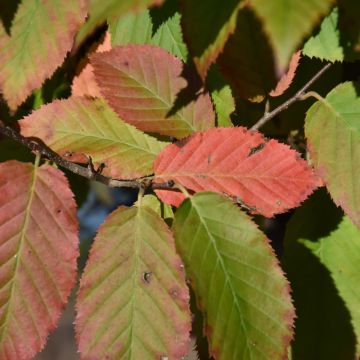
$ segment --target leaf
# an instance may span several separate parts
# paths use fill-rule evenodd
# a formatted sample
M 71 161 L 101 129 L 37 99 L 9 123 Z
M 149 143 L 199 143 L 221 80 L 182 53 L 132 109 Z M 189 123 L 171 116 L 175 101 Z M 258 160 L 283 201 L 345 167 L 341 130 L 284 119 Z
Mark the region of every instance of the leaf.
M 274 49 L 276 57 L 277 73 L 281 76 L 285 71 L 291 56 L 304 38 L 310 33 L 320 18 L 328 12 L 333 2 L 332 0 L 312 0 L 304 1 L 282 0 L 250 0 L 251 5 L 262 21 L 264 25 L 265 30 L 268 35 Z
M 360 176 L 358 170 L 358 166 L 360 162 L 360 128 L 358 119 L 360 114 L 360 109 L 359 84 L 350 82 L 346 82 L 334 88 L 326 97 L 324 101 L 318 101 L 308 110 L 305 122 L 305 134 L 308 141 L 308 147 L 315 167 L 325 183 L 335 203 L 342 207 L 356 225 L 360 228 Z
M 205 314 L 206 325 L 205 330 L 209 338 L 211 354 L 217 359 L 284 359 L 292 336 L 292 325 L 295 314 L 291 301 L 289 285 L 265 236 L 247 216 L 233 205 L 230 201 L 217 194 L 204 192 L 197 194 L 183 202 L 175 215 L 174 229 L 177 248 L 184 261 L 185 267 L 191 281 L 199 306 Z
M 120 18 L 114 18 L 109 21 L 109 30 L 111 34 L 111 41 L 113 48 L 120 45 L 135 44 L 150 44 L 152 37 L 153 27 L 152 20 L 148 9 L 138 12 L 131 12 L 119 17 Z
M 360 301 L 358 296 L 360 281 L 358 267 L 360 259 L 360 232 L 331 200 L 324 191 L 319 191 L 312 196 L 301 208 L 297 209 L 287 226 L 285 240 L 284 262 L 285 270 L 291 282 L 295 304 L 297 310 L 296 331 L 292 349 L 293 359 L 352 359 L 359 358 L 360 323 L 359 305 Z
M 237 15 L 243 2 L 240 0 L 233 0 L 222 2 L 215 0 L 199 1 L 181 0 L 183 19 L 183 25 L 190 51 L 194 58 L 194 62 L 201 77 L 205 79 L 210 66 L 216 59 L 223 49 L 227 40 L 231 34 L 235 31 Z
M 169 52 L 183 61 L 186 62 L 188 57 L 188 50 L 184 42 L 183 37 L 180 21 L 181 17 L 179 13 L 175 13 L 174 15 L 162 24 L 157 30 L 152 39 L 151 43 L 154 45 L 159 46 L 163 48 Z
M 141 202 L 142 206 L 146 206 L 146 207 L 151 209 L 157 213 L 155 214 L 157 214 L 164 219 L 173 219 L 174 215 L 174 214 L 170 205 L 160 202 L 158 198 L 154 195 L 150 194 L 147 194 L 142 197 Z M 139 203 L 138 201 L 134 204 L 138 205 Z
M 150 44 L 161 47 L 180 59 L 185 62 L 187 59 L 188 51 L 183 39 L 180 21 L 181 16 L 178 12 L 161 24 L 153 36 L 153 22 L 148 9 L 139 13 L 130 13 L 120 17 L 120 18 L 110 22 L 110 31 L 112 35 L 112 41 L 113 47 L 121 45 L 134 44 L 138 44 L 142 45 L 146 44 Z
M 96 82 L 92 66 L 87 59 L 82 65 L 82 69 L 79 75 L 74 77 L 71 89 L 72 95 L 78 97 L 82 96 L 95 97 L 101 97 L 100 90 Z M 110 33 L 106 31 L 103 41 L 96 46 L 96 52 L 102 52 L 107 51 L 111 49 L 111 40 Z
M 305 44 L 303 50 L 303 54 L 309 57 L 314 57 L 333 62 L 337 61 L 352 60 L 359 59 L 359 54 L 354 53 L 354 45 L 347 35 L 345 28 L 342 32 L 339 14 L 339 10 L 336 6 L 331 13 L 323 21 L 319 33 L 309 39 Z
M 0 282 L 1 292 L 0 323 L 0 359 L 30 359 L 43 348 L 49 332 L 55 328 L 63 308 L 76 281 L 76 260 L 78 253 L 76 206 L 73 196 L 66 179 L 61 171 L 47 165 L 37 168 L 30 164 L 16 161 L 8 161 L 0 165 Z
M 186 136 L 197 130 L 204 130 L 214 126 L 214 112 L 212 108 L 211 100 L 208 94 L 202 94 L 196 99 L 172 115 L 168 115 L 173 107 L 178 92 L 186 86 L 186 80 L 180 76 L 184 68 L 181 61 L 161 48 L 149 45 L 128 45 L 115 48 L 109 52 L 101 54 L 95 54 L 91 56 L 91 62 L 95 69 L 95 76 L 103 95 L 113 109 L 126 121 L 143 131 L 154 132 L 179 138 Z
M 88 19 L 86 23 L 81 29 L 77 37 L 76 41 L 77 45 L 78 45 L 101 24 L 111 20 L 127 13 L 131 11 L 140 11 L 154 5 L 160 5 L 164 0 L 120 0 L 122 1 L 114 0 L 109 0 L 105 1 L 101 0 L 88 0 L 88 7 L 89 15 Z
M 74 36 L 85 18 L 85 14 L 81 0 L 63 2 L 59 0 L 41 2 L 37 0 L 24 0 L 20 4 L 12 24 L 11 35 L 2 45 L 0 49 L 0 83 L 3 94 L 10 108 L 14 110 L 30 95 L 33 90 L 39 88 L 45 80 L 50 77 L 63 61 L 67 53 L 72 48 Z
M 282 95 L 289 87 L 291 84 L 295 76 L 296 71 L 299 64 L 299 62 L 301 55 L 301 51 L 296 51 L 298 52 L 294 53 L 290 61 L 289 67 L 287 73 L 283 75 L 281 79 L 279 81 L 274 90 L 272 90 L 269 94 L 270 96 L 275 97 Z
M 298 153 L 287 146 L 274 140 L 266 140 L 259 132 L 249 131 L 242 127 L 222 128 L 211 129 L 203 133 L 197 133 L 181 142 L 169 145 L 160 153 L 154 164 L 155 182 L 163 182 L 172 180 L 194 191 L 209 190 L 227 194 L 234 197 L 234 200 L 249 207 L 251 211 L 269 217 L 297 206 L 311 193 L 317 185 L 317 179 L 311 169 Z M 169 190 L 156 191 L 162 200 L 173 204 L 172 197 L 173 192 Z
M 84 98 L 70 98 L 66 100 L 58 100 L 42 107 L 20 121 L 21 131 L 25 137 L 38 137 L 54 151 L 70 160 L 78 162 L 88 162 L 86 155 L 90 155 L 95 165 L 100 166 L 103 162 L 106 166 L 102 173 L 107 176 L 118 179 L 130 179 L 152 174 L 152 163 L 165 144 L 139 131 L 130 125 L 123 122 L 107 105 L 102 99 L 91 100 Z
M 121 207 L 112 213 L 101 226 L 90 253 L 90 257 L 81 280 L 77 304 L 76 333 L 82 359 L 158 359 L 162 358 L 179 359 L 187 353 L 188 349 L 191 324 L 188 301 L 189 297 L 181 261 L 175 250 L 174 238 L 162 219 L 152 210 L 146 207 L 135 207 L 129 208 Z
M 256 102 L 261 102 L 270 90 L 274 88 L 276 84 L 275 67 L 272 51 L 265 33 L 263 32 L 262 25 L 250 9 L 244 8 L 239 13 L 236 26 L 236 31 L 229 39 L 223 51 L 218 60 L 219 68 L 221 72 L 240 97 Z
M 214 104 L 215 110 L 217 117 L 216 122 L 218 127 L 232 127 L 233 125 L 230 118 L 231 114 L 235 111 L 235 101 L 232 92 L 231 87 L 229 86 L 221 75 L 217 68 L 212 67 L 208 73 L 207 84 Z

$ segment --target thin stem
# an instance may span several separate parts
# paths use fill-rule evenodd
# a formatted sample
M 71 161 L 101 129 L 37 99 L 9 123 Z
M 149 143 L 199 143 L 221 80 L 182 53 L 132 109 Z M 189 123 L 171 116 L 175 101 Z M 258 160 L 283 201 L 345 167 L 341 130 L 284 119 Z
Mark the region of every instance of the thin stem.
M 295 93 L 295 95 L 279 106 L 272 111 L 264 114 L 264 116 L 258 120 L 256 124 L 252 126 L 251 130 L 258 130 L 262 126 L 281 112 L 287 109 L 291 105 L 297 101 L 301 100 L 307 89 L 316 81 L 330 68 L 332 64 L 328 63 L 317 72 L 300 90 Z
M 81 165 L 74 163 L 64 159 L 63 158 L 36 139 L 26 138 L 10 127 L 4 124 L 0 120 L 0 133 L 20 143 L 36 153 L 40 154 L 59 166 L 85 178 L 99 182 L 113 188 L 120 188 L 122 187 L 139 189 L 151 187 L 153 189 L 172 189 L 174 186 L 174 182 L 170 181 L 163 183 L 152 183 L 152 181 L 144 181 L 144 179 L 122 180 L 115 179 L 102 175 L 94 170 L 92 166 L 85 167 Z

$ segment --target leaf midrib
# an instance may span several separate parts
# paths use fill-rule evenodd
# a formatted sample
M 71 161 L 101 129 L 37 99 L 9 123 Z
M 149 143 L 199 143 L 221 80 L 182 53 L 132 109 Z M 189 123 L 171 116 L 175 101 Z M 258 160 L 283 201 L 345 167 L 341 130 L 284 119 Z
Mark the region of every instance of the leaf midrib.
M 6 314 L 4 321 L 1 327 L 2 327 L 0 335 L 0 343 L 4 342 L 3 341 L 6 325 L 10 316 L 12 307 L 12 299 L 14 295 L 16 283 L 16 278 L 19 266 L 22 249 L 25 242 L 26 232 L 28 227 L 30 216 L 30 211 L 35 192 L 36 179 L 37 175 L 38 166 L 36 164 L 33 168 L 33 172 L 31 180 L 31 184 L 29 188 L 29 193 L 30 191 L 28 202 L 26 206 L 24 220 L 23 225 L 21 231 L 20 241 L 15 254 L 16 258 L 15 265 L 14 274 L 12 282 L 11 287 Z

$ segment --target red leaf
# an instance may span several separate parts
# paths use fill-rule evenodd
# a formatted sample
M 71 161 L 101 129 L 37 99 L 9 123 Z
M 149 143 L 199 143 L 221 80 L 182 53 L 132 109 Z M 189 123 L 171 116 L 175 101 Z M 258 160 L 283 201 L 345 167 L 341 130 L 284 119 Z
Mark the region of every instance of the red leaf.
M 67 301 L 70 291 L 75 286 L 78 250 L 76 205 L 65 176 L 61 171 L 47 165 L 35 169 L 32 165 L 13 161 L 0 164 L 0 291 L 0 359 L 30 359 L 43 347 L 50 331 L 56 327 L 61 311 Z
M 279 81 L 274 90 L 271 91 L 269 95 L 274 97 L 282 95 L 288 88 L 292 82 L 296 72 L 299 62 L 301 55 L 301 51 L 296 51 L 298 52 L 294 53 L 290 61 L 289 67 L 287 73 L 283 75 L 281 79 Z
M 205 130 L 214 126 L 215 116 L 209 94 L 202 94 L 197 98 L 171 116 L 169 114 L 180 90 L 186 87 L 186 80 L 182 78 L 183 62 L 162 48 L 150 45 L 129 45 L 117 47 L 106 53 L 94 54 L 90 58 L 95 70 L 95 76 L 102 94 L 111 106 L 120 116 L 123 120 L 144 131 L 153 132 L 180 138 L 197 131 Z
M 155 181 L 160 182 L 172 180 L 194 191 L 209 190 L 227 194 L 234 197 L 235 201 L 246 204 L 253 213 L 258 213 L 268 217 L 284 212 L 300 204 L 314 189 L 318 185 L 318 181 L 312 170 L 296 151 L 274 140 L 267 140 L 258 132 L 248 131 L 242 127 L 237 128 L 221 128 L 211 129 L 202 133 L 197 133 L 182 141 L 168 146 L 160 153 L 154 163 Z M 180 202 L 179 196 L 170 191 L 162 190 L 157 192 L 163 201 L 176 205 Z

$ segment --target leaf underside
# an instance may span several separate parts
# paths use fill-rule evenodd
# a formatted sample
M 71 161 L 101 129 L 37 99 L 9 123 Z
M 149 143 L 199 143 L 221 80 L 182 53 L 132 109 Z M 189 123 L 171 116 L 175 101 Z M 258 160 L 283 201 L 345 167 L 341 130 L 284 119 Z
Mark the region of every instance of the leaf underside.
M 183 202 L 175 215 L 174 229 L 177 248 L 184 261 L 185 267 L 192 283 L 199 307 L 205 314 L 205 331 L 210 341 L 210 351 L 216 359 L 284 359 L 292 334 L 292 326 L 294 311 L 291 301 L 289 286 L 265 236 L 248 217 L 227 199 L 217 194 L 204 192 L 197 194 Z
M 360 228 L 360 177 L 358 169 L 360 162 L 360 129 L 359 122 L 360 110 L 359 83 L 346 82 L 337 86 L 328 94 L 323 102 L 316 102 L 308 111 L 305 122 L 305 134 L 308 140 L 308 147 L 315 167 L 325 183 L 335 203 L 342 207 L 356 225 Z
M 55 0 L 51 1 L 25 0 L 20 4 L 11 27 L 11 36 L 1 40 L 0 59 L 0 84 L 2 92 L 10 108 L 14 110 L 29 96 L 34 89 L 40 88 L 45 79 L 49 78 L 62 63 L 67 53 L 72 48 L 74 36 L 87 15 L 82 7 L 82 0 L 68 1 Z
M 98 166 L 103 163 L 105 167 L 102 173 L 107 176 L 118 179 L 135 178 L 151 174 L 153 162 L 165 144 L 143 133 L 132 126 L 123 122 L 109 107 L 104 100 L 98 99 L 92 100 L 85 98 L 71 98 L 64 100 L 57 100 L 39 109 L 20 121 L 21 132 L 24 136 L 40 138 L 43 142 L 53 150 L 59 153 L 69 160 L 80 162 L 88 162 L 87 156 L 91 156 L 94 163 Z
M 95 70 L 95 76 L 102 94 L 114 110 L 127 122 L 144 131 L 153 132 L 181 138 L 199 130 L 203 130 L 213 127 L 215 122 L 215 117 L 210 97 L 207 93 L 202 94 L 172 115 L 170 114 L 179 91 L 185 87 L 187 82 L 181 75 L 183 68 L 183 62 L 160 47 L 148 45 L 128 45 L 117 47 L 107 53 L 91 55 L 91 62 Z
M 121 207 L 112 213 L 101 227 L 96 238 L 86 267 L 80 283 L 80 289 L 77 301 L 76 333 L 82 359 L 158 359 L 162 358 L 179 359 L 187 353 L 189 344 L 189 332 L 191 328 L 191 322 L 188 303 L 189 293 L 186 285 L 182 263 L 175 250 L 174 238 L 162 219 L 152 210 L 144 206 L 128 208 Z
M 154 163 L 155 181 L 160 182 L 172 180 L 195 192 L 209 190 L 227 194 L 233 197 L 238 203 L 247 205 L 253 213 L 257 213 L 270 217 L 277 213 L 281 213 L 300 204 L 314 189 L 317 185 L 317 179 L 312 170 L 296 151 L 292 150 L 286 145 L 280 143 L 275 140 L 267 140 L 258 132 L 249 131 L 242 127 L 235 128 L 218 128 L 195 134 L 180 142 L 169 145 L 161 152 Z M 158 190 L 157 193 L 163 201 L 179 206 L 181 199 L 176 192 L 169 190 Z
M 78 250 L 76 204 L 66 179 L 61 171 L 47 165 L 35 169 L 32 165 L 13 161 L 0 164 L 0 306 L 0 359 L 30 359 L 43 348 L 50 331 L 54 329 L 71 290 L 75 286 Z
M 275 67 L 272 51 L 266 35 L 263 30 L 261 22 L 255 17 L 254 12 L 249 9 L 245 8 L 239 12 L 235 33 L 229 39 L 223 51 L 218 60 L 219 68 L 226 79 L 232 84 L 235 91 L 243 98 L 256 102 L 260 102 L 276 84 Z
M 201 77 L 205 79 L 210 66 L 216 59 L 223 49 L 228 38 L 235 31 L 237 16 L 242 0 L 232 0 L 224 2 L 219 2 L 218 0 L 202 1 L 182 0 L 181 3 L 184 30 L 189 48 L 194 58 L 194 62 Z

